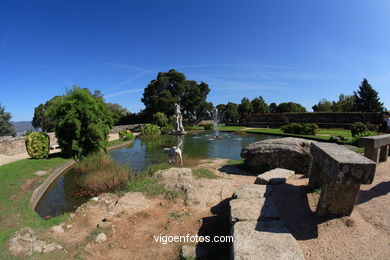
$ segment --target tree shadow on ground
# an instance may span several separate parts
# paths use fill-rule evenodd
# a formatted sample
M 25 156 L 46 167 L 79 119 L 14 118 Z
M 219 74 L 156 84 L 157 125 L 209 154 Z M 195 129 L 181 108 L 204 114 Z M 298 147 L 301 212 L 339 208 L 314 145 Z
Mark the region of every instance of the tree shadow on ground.
M 212 207 L 210 211 L 215 215 L 203 218 L 202 220 L 202 224 L 198 232 L 198 236 L 209 236 L 212 241 L 215 236 L 230 236 L 229 211 L 229 204 L 230 198 L 222 201 L 216 205 Z M 206 259 L 230 259 L 230 254 L 232 243 L 227 242 L 223 242 L 218 243 L 214 242 L 204 242 L 197 244 L 197 251 L 202 251 L 202 249 L 206 249 L 208 252 Z M 196 259 L 202 259 L 201 257 Z
M 256 176 L 260 173 L 257 173 L 246 170 L 244 165 L 242 164 L 238 164 L 236 165 L 225 165 L 218 169 L 220 172 L 228 174 L 239 175 L 252 176 Z
M 377 197 L 384 196 L 390 193 L 390 181 L 386 181 L 388 182 L 382 182 L 380 183 L 368 190 L 360 190 L 356 204 L 357 205 L 362 204 L 371 200 Z

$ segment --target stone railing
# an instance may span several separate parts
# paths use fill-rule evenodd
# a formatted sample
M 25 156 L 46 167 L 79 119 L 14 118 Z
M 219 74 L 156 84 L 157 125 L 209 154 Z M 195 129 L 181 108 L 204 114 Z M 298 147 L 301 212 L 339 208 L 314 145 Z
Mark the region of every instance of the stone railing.
M 390 138 L 390 133 L 385 135 L 371 136 L 367 137 L 363 137 L 359 139 L 359 147 L 364 147 L 364 156 L 372 160 L 377 163 L 386 161 L 389 154 Z
M 371 160 L 345 148 L 336 144 L 312 142 L 311 147 L 311 154 L 313 158 L 312 166 L 310 174 L 309 185 L 312 189 L 321 188 L 321 192 L 320 199 L 317 206 L 317 212 L 319 216 L 330 215 L 337 215 L 342 216 L 351 214 L 355 205 L 361 184 L 371 184 L 375 175 L 376 167 L 376 163 Z

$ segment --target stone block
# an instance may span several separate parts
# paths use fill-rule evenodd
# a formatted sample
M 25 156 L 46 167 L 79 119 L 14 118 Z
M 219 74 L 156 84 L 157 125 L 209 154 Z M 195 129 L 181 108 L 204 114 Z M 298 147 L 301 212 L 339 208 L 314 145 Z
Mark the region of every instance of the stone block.
M 379 148 L 386 145 L 390 145 L 390 134 L 386 134 L 384 135 L 380 135 L 364 137 L 361 138 L 360 137 L 358 146 L 367 148 L 368 147 Z
M 336 144 L 326 143 L 311 143 L 311 152 L 313 159 L 327 176 L 336 184 L 371 184 L 375 175 L 376 163 L 369 159 L 345 148 L 342 146 Z
M 252 184 L 248 184 L 244 186 L 243 186 L 236 191 L 233 195 L 232 197 L 238 199 L 244 199 L 261 198 L 268 197 L 272 192 L 273 186 L 271 185 L 262 185 Z
M 385 145 L 387 146 L 382 146 L 380 150 L 380 162 L 384 162 L 388 160 L 387 159 L 389 154 L 389 145 Z
M 269 220 L 273 220 L 281 218 L 279 212 L 277 209 L 271 199 L 265 198 L 253 198 L 251 199 L 235 199 L 230 201 L 231 213 L 231 222 L 234 223 L 238 221 L 248 221 Z
M 269 222 L 236 222 L 232 228 L 232 233 L 234 240 L 232 251 L 232 259 L 237 260 L 256 260 L 260 259 L 275 260 L 303 260 L 304 258 L 302 253 L 294 237 L 289 232 L 282 221 L 271 221 Z
M 280 168 L 277 168 L 259 175 L 257 177 L 255 181 L 255 184 L 269 184 L 274 185 L 281 184 L 285 183 L 287 179 L 295 173 L 294 171 Z
M 314 161 L 313 160 L 309 176 L 309 183 L 308 185 L 312 190 L 320 188 L 322 185 L 324 174 L 320 166 Z

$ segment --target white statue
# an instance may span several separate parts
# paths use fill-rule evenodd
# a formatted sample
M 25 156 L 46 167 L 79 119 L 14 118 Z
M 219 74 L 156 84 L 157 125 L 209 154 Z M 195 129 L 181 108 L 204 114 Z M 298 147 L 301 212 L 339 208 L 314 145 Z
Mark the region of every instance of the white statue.
M 175 121 L 174 130 L 174 134 L 185 134 L 185 132 L 182 121 L 183 119 L 183 117 L 180 109 L 181 109 L 179 104 L 175 103 L 175 116 L 174 114 Z

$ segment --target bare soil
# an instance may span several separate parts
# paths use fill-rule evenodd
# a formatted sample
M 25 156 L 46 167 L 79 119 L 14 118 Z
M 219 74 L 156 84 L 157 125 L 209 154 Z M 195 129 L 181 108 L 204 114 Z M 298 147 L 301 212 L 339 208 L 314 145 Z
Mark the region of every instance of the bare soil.
M 111 230 L 103 230 L 107 237 L 107 241 L 101 244 L 94 241 L 97 226 L 107 215 L 106 205 L 99 203 L 90 202 L 63 226 L 73 225 L 63 233 L 46 232 L 45 236 L 59 241 L 68 253 L 66 258 L 73 259 L 81 255 L 85 259 L 178 259 L 180 248 L 183 243 L 172 243 L 164 244 L 155 242 L 154 236 L 163 235 L 179 236 L 184 235 L 229 235 L 229 227 L 227 222 L 228 206 L 229 199 L 234 191 L 245 184 L 254 182 L 255 177 L 247 174 L 233 166 L 227 166 L 227 160 L 204 160 L 200 166 L 210 169 L 222 178 L 216 179 L 198 179 L 199 191 L 205 199 L 200 205 L 187 205 L 180 199 L 169 201 L 162 198 L 148 199 L 149 208 L 140 207 L 108 219 L 113 226 Z M 309 193 L 306 187 L 308 179 L 300 175 L 294 175 L 286 184 L 277 186 L 273 193 L 273 199 L 290 231 L 297 241 L 306 259 L 390 259 L 390 162 L 379 165 L 373 185 L 362 186 L 357 205 L 351 216 L 342 218 L 326 219 L 317 217 L 315 211 L 319 196 L 317 193 Z M 209 250 L 209 259 L 227 259 L 229 256 L 230 244 L 216 243 L 199 244 Z

